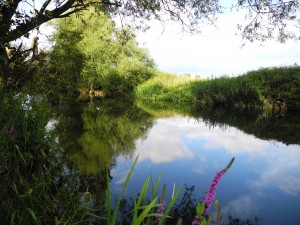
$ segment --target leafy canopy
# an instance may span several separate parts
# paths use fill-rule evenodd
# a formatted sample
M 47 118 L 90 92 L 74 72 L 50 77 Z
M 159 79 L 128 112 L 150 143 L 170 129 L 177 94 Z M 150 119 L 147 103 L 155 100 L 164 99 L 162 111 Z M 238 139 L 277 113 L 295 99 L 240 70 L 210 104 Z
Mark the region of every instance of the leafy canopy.
M 151 77 L 154 71 L 154 64 L 152 60 L 145 49 L 139 48 L 136 42 L 133 32 L 129 29 L 119 30 L 114 24 L 110 17 L 103 13 L 97 12 L 92 8 L 87 11 L 83 12 L 80 17 L 72 16 L 63 20 L 59 20 L 56 27 L 57 31 L 54 37 L 56 44 L 54 50 L 55 60 L 57 65 L 64 65 L 58 73 L 65 76 L 69 73 L 65 69 L 69 64 L 73 68 L 72 72 L 69 76 L 80 77 L 79 82 L 83 87 L 92 86 L 100 86 L 107 92 L 131 92 L 137 85 Z

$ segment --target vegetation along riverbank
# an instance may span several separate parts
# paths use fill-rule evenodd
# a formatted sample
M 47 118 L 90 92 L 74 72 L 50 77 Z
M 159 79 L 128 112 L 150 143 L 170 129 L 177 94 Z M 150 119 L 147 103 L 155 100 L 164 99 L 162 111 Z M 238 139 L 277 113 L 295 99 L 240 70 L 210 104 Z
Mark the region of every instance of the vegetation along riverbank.
M 235 77 L 231 77 L 225 76 L 217 78 L 204 79 L 196 78 L 192 79 L 187 76 L 178 76 L 171 74 L 159 73 L 151 79 L 138 86 L 134 95 L 139 99 L 151 101 L 178 102 L 189 102 L 200 106 L 203 108 L 222 107 L 239 108 L 254 108 L 271 110 L 277 112 L 284 112 L 288 110 L 295 111 L 300 111 L 300 67 L 296 65 L 295 66 L 283 67 L 265 68 L 248 72 L 241 76 Z

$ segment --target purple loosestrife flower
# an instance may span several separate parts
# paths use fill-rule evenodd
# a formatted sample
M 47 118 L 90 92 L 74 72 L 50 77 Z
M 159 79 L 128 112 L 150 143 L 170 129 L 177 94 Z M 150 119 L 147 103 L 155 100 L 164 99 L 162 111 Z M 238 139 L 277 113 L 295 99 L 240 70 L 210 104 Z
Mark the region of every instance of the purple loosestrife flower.
M 210 185 L 210 186 L 206 195 L 203 203 L 205 206 L 204 214 L 206 214 L 209 210 L 212 203 L 215 197 L 216 193 L 217 186 L 220 181 L 222 177 L 225 173 L 225 170 L 220 170 L 215 176 L 213 180 Z
M 160 202 L 160 207 L 157 209 L 157 213 L 163 214 L 165 210 L 165 204 L 166 204 L 164 199 L 163 198 Z
M 216 194 L 216 191 L 218 184 L 225 173 L 230 168 L 236 158 L 233 157 L 227 166 L 222 170 L 217 173 L 211 183 L 207 193 L 206 194 L 203 204 L 205 208 L 202 214 L 200 215 L 198 215 L 196 214 L 194 219 L 192 223 L 192 225 L 201 225 L 201 215 L 203 214 L 207 214 L 214 199 Z M 219 224 L 220 223 L 216 223 L 215 225 Z
M 195 217 L 192 223 L 192 225 L 201 225 L 200 220 L 201 217 L 199 215 L 195 215 Z
M 206 195 L 203 203 L 205 207 L 204 214 L 207 214 L 214 199 L 215 198 L 217 186 L 220 181 L 222 177 L 225 173 L 231 166 L 236 158 L 233 157 L 226 167 L 222 170 L 217 173 L 211 183 L 207 193 Z

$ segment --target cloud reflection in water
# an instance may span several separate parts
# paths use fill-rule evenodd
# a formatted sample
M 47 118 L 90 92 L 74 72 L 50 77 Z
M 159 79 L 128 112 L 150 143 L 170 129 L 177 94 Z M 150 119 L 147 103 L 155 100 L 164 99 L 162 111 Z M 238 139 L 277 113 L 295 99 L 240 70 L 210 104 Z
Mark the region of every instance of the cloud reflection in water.
M 137 141 L 136 146 L 135 156 L 139 154 L 139 159 L 138 163 L 142 168 L 143 162 L 147 162 L 156 166 L 160 165 L 179 170 L 170 175 L 176 180 L 176 175 L 181 174 L 180 181 L 176 183 L 182 183 L 182 179 L 197 186 L 202 185 L 200 189 L 207 188 L 209 181 L 216 171 L 223 168 L 228 162 L 229 158 L 236 157 L 236 162 L 226 176 L 227 178 L 222 181 L 218 191 L 220 195 L 216 197 L 223 203 L 224 208 L 242 217 L 262 215 L 263 217 L 273 210 L 276 216 L 280 219 L 280 213 L 276 214 L 276 205 L 283 201 L 286 207 L 291 207 L 300 202 L 299 196 L 300 192 L 300 149 L 298 145 L 293 145 L 287 146 L 275 141 L 271 141 L 261 140 L 252 135 L 249 135 L 233 127 L 209 127 L 202 121 L 189 118 L 176 117 L 176 118 L 161 119 L 157 120 L 156 125 L 150 130 L 146 139 Z M 293 214 L 289 216 L 294 220 L 297 216 Z M 266 208 L 266 202 L 272 205 Z M 183 178 L 182 174 L 186 174 Z
M 155 164 L 165 162 L 171 162 L 178 159 L 194 157 L 197 152 L 192 151 L 187 145 L 187 141 L 199 140 L 204 143 L 200 148 L 207 150 L 217 150 L 224 149 L 231 154 L 236 156 L 243 153 L 249 154 L 249 156 L 254 157 L 259 154 L 264 154 L 263 150 L 267 147 L 266 143 L 252 136 L 244 134 L 243 132 L 235 128 L 224 129 L 219 127 L 215 127 L 211 129 L 204 124 L 203 122 L 188 118 L 180 118 L 163 119 L 159 119 L 156 126 L 153 127 L 149 133 L 146 140 L 140 141 L 137 142 L 137 148 L 136 155 L 140 154 L 140 161 L 148 159 Z

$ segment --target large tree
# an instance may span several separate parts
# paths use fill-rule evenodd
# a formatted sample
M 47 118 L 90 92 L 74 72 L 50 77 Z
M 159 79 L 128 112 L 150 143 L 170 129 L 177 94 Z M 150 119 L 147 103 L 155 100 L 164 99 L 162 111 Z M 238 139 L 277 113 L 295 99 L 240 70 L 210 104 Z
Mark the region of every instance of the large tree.
M 92 8 L 83 12 L 79 18 L 73 15 L 63 20 L 57 20 L 55 24 L 56 31 L 53 36 L 54 45 L 51 53 L 50 67 L 54 77 L 60 77 L 70 81 L 74 87 L 84 89 L 97 86 L 104 90 L 106 94 L 130 94 L 137 85 L 150 78 L 154 72 L 154 62 L 149 56 L 147 50 L 139 47 L 136 42 L 134 34 L 130 28 L 122 29 L 118 28 L 108 15 Z M 46 67 L 43 68 L 39 77 L 44 77 L 43 74 L 50 74 L 44 70 L 50 70 Z
M 135 22 L 141 21 L 135 26 L 145 28 L 143 21 L 155 18 L 163 21 L 170 19 L 180 23 L 189 30 L 197 30 L 199 22 L 206 21 L 212 22 L 216 14 L 221 11 L 219 0 L 110 0 L 42 0 L 39 2 L 23 0 L 0 0 L 0 73 L 5 85 L 12 74 L 9 69 L 9 65 L 16 57 L 13 56 L 20 54 L 20 48 L 12 49 L 15 55 L 9 55 L 6 48 L 10 48 L 9 43 L 29 34 L 33 30 L 42 24 L 55 18 L 63 18 L 87 8 L 92 5 L 111 14 L 120 16 Z M 294 33 L 286 32 L 287 21 L 293 20 L 297 26 L 299 21 L 297 14 L 299 7 L 299 0 L 239 0 L 233 3 L 234 6 L 248 9 L 250 18 L 249 23 L 240 28 L 244 37 L 252 41 L 257 39 L 264 40 L 275 35 L 281 41 L 291 37 L 298 38 L 299 36 Z

